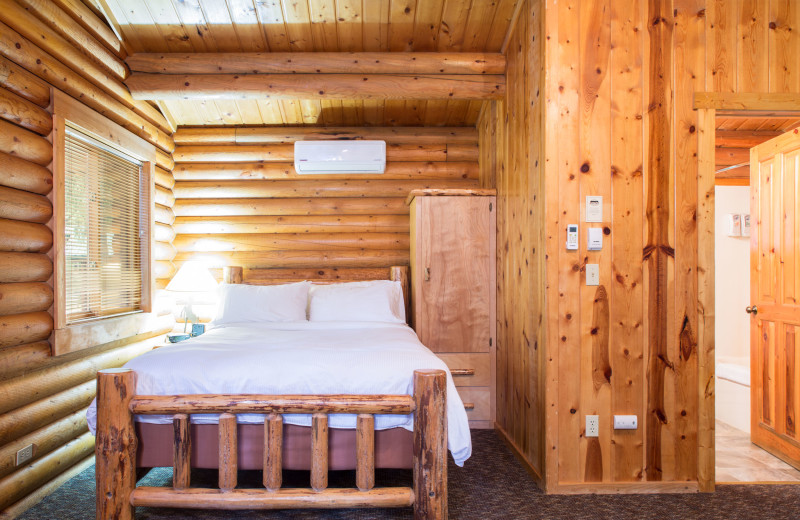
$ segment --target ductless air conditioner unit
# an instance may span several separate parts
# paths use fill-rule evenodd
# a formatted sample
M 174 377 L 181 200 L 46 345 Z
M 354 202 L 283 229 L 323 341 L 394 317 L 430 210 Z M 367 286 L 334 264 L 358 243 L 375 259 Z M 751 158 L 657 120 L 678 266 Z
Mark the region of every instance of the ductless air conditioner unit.
M 385 141 L 377 140 L 337 140 L 333 141 L 296 141 L 294 149 L 294 161 L 295 169 L 298 174 L 343 174 L 350 173 L 381 174 L 385 172 L 386 156 L 386 146 Z

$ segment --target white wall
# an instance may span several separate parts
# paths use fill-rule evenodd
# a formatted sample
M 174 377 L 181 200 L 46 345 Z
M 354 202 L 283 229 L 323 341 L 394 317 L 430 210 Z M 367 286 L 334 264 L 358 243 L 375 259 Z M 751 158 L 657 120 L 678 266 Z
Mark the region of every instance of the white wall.
M 715 330 L 717 362 L 726 362 L 732 358 L 749 360 L 750 319 L 744 308 L 750 304 L 750 260 L 749 237 L 727 237 L 725 218 L 728 213 L 749 214 L 749 187 L 733 186 L 717 186 L 715 204 L 715 242 L 716 326 Z
M 717 186 L 715 205 L 715 261 L 716 305 L 715 347 L 716 365 L 732 362 L 749 367 L 750 318 L 744 309 L 750 304 L 750 260 L 749 237 L 727 237 L 726 215 L 730 213 L 749 214 L 749 187 L 727 186 Z M 750 387 L 724 379 L 716 378 L 716 418 L 745 432 L 750 432 Z

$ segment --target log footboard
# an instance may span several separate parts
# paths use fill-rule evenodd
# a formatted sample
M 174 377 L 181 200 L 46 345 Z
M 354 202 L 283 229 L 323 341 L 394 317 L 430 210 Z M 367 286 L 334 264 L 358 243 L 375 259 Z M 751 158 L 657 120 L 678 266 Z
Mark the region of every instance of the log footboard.
M 415 519 L 447 519 L 447 463 L 446 374 L 440 370 L 418 370 L 414 372 L 414 395 L 308 395 L 221 395 L 135 396 L 135 372 L 124 368 L 99 371 L 97 383 L 96 498 L 98 520 L 133 520 L 136 506 L 212 509 L 263 509 L 413 507 Z M 413 482 L 411 487 L 374 488 L 374 414 L 406 414 L 414 412 L 414 449 Z M 136 463 L 137 441 L 134 425 L 135 414 L 173 415 L 174 436 L 173 487 L 136 487 Z M 283 413 L 312 414 L 312 447 L 311 488 L 281 488 Z M 332 413 L 357 414 L 357 455 L 356 488 L 328 489 L 328 415 Z M 190 414 L 219 414 L 219 489 L 192 488 L 190 480 L 191 460 Z M 237 413 L 259 413 L 265 416 L 263 489 L 237 489 L 237 456 L 236 417 Z

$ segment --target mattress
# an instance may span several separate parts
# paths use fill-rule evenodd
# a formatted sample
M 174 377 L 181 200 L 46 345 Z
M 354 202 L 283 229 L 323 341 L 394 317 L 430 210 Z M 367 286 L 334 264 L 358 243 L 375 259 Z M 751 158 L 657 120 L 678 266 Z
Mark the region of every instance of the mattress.
M 136 392 L 141 395 L 214 394 L 413 394 L 413 371 L 419 369 L 441 369 L 447 372 L 447 405 L 448 447 L 457 465 L 461 466 L 471 455 L 471 441 L 467 415 L 446 365 L 419 341 L 413 330 L 405 324 L 376 322 L 301 322 L 229 324 L 214 328 L 205 334 L 187 341 L 163 347 L 133 359 L 124 365 L 137 373 Z M 413 431 L 413 415 L 376 415 L 375 430 L 396 428 Z M 356 429 L 356 416 L 350 414 L 330 414 L 329 428 Z M 311 426 L 311 414 L 285 414 L 283 423 L 300 426 Z M 171 424 L 171 416 L 137 416 L 136 421 L 154 424 Z M 240 424 L 260 424 L 265 420 L 261 414 L 240 414 L 237 419 Z M 194 414 L 191 422 L 198 424 L 217 423 L 216 415 Z M 94 433 L 96 424 L 96 409 L 94 401 L 87 412 L 88 427 Z

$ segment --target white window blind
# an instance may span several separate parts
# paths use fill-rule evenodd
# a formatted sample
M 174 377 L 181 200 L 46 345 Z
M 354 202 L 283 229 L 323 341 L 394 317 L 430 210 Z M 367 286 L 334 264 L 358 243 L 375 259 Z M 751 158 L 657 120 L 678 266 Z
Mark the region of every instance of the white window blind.
M 144 188 L 140 162 L 68 126 L 65 139 L 65 316 L 67 324 L 93 318 L 104 317 L 136 311 L 142 308 L 142 234 L 146 224 L 146 201 L 142 201 L 142 194 L 147 192 Z

